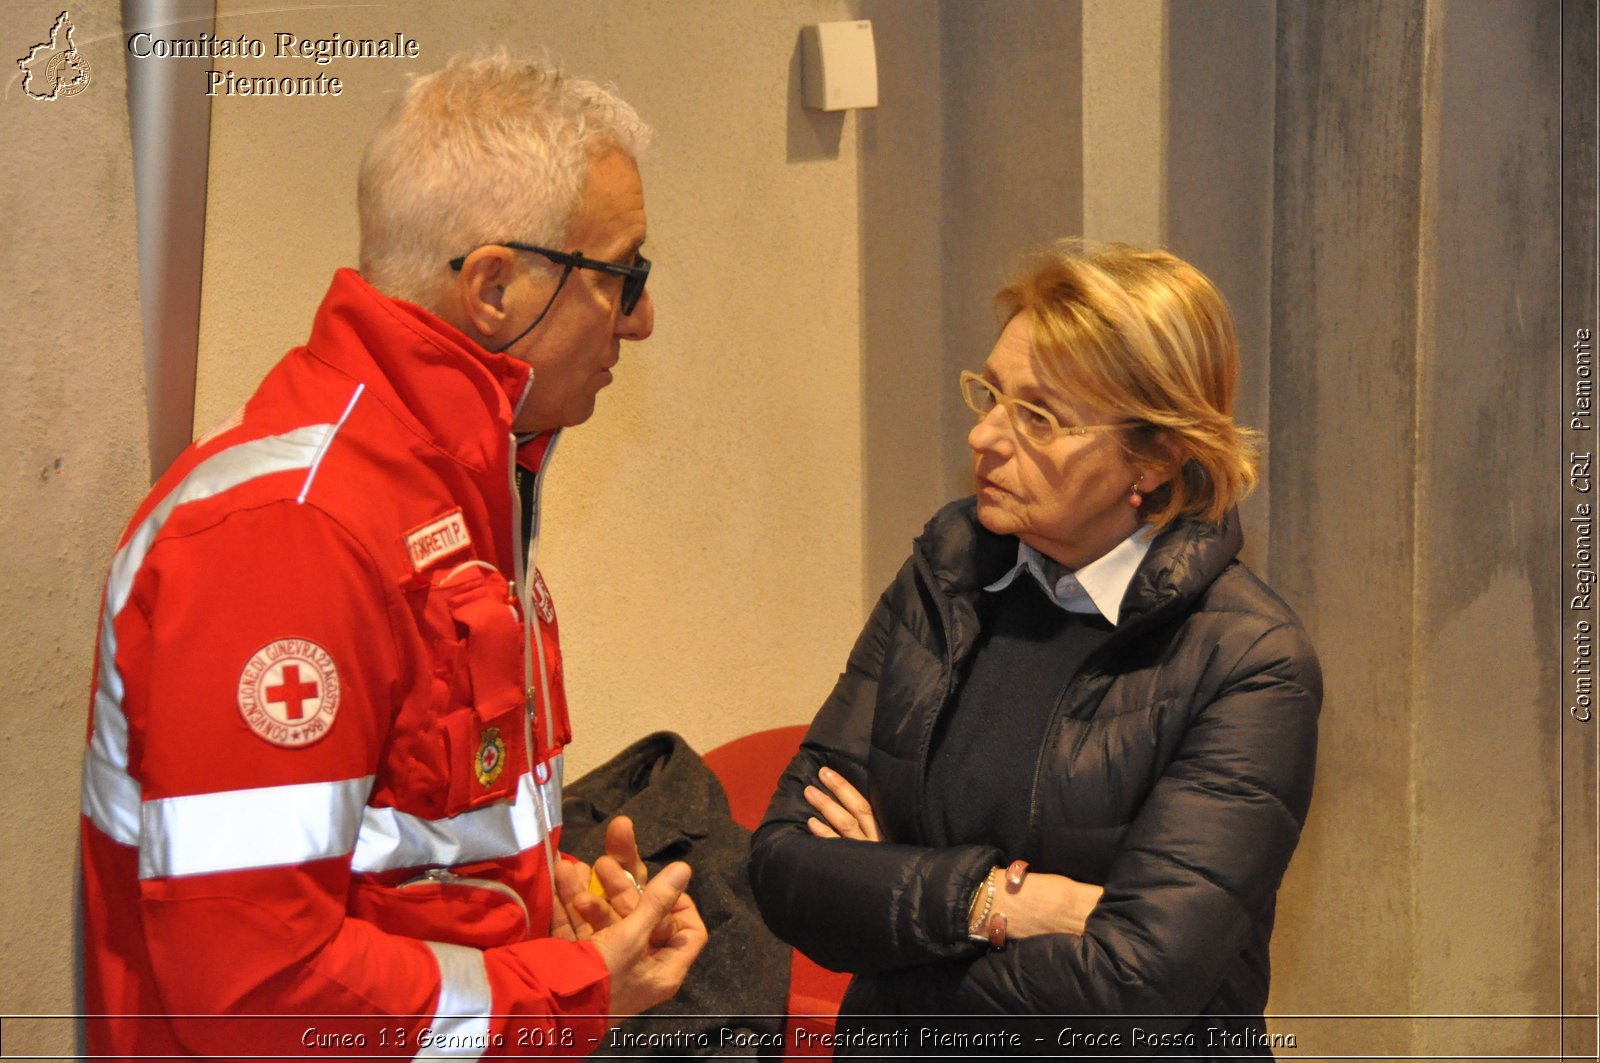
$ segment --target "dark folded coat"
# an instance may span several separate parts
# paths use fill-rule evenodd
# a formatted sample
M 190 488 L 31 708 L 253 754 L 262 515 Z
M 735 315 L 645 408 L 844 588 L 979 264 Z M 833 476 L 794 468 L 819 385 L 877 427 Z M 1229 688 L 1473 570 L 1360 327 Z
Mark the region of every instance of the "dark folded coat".
M 765 1035 L 781 1035 L 788 988 L 791 951 L 766 928 L 755 905 L 745 868 L 751 833 L 732 820 L 726 795 L 716 777 L 679 735 L 660 731 L 641 740 L 565 788 L 561 850 L 590 863 L 604 853 L 604 824 L 612 817 L 625 814 L 633 820 L 639 848 L 652 873 L 677 859 L 689 862 L 695 871 L 689 890 L 709 931 L 709 941 L 676 998 L 623 1023 L 616 1034 L 687 1034 L 677 1046 L 640 1050 L 636 1039 L 624 1051 L 602 1045 L 600 1054 L 631 1056 L 643 1054 L 753 1056 L 758 1039 L 734 1036 L 741 1031 Z

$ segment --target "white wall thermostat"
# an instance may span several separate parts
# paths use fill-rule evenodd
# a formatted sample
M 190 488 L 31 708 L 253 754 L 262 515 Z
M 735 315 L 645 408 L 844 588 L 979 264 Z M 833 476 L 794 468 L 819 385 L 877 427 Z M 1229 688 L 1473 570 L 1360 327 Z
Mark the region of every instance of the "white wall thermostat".
M 879 104 L 874 40 L 871 21 L 861 20 L 814 24 L 802 28 L 803 102 L 806 107 L 823 111 L 838 111 L 857 108 L 873 108 Z

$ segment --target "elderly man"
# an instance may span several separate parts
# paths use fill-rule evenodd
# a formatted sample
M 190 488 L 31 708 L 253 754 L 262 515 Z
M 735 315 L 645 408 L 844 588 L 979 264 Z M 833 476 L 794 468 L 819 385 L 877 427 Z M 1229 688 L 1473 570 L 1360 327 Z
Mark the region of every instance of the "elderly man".
M 689 867 L 672 864 L 646 885 L 629 825 L 619 824 L 593 874 L 610 903 L 589 892 L 591 869 L 557 857 L 563 745 L 570 737 L 553 600 L 536 566 L 539 487 L 559 430 L 588 420 L 626 340 L 651 334 L 645 207 L 635 158 L 649 135 L 632 108 L 605 89 L 504 55 L 459 59 L 411 85 L 369 144 L 360 172 L 361 272 L 337 272 L 304 346 L 288 353 L 240 410 L 193 443 L 140 506 L 113 560 L 104 601 L 83 800 L 85 988 L 92 1053 L 117 1056 L 588 1053 L 602 1040 L 609 1015 L 629 1016 L 674 994 L 707 936 L 685 889 Z

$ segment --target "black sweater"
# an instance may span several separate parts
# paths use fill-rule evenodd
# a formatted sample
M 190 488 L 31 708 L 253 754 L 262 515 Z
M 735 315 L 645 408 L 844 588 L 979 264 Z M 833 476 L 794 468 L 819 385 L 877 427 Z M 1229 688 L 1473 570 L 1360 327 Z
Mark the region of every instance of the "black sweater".
M 1006 854 L 1023 855 L 1027 837 L 1029 798 L 1044 737 L 1056 708 L 1085 658 L 1108 638 L 1113 628 L 1102 618 L 1071 614 L 1052 601 L 1030 574 L 1023 574 L 1003 590 L 984 598 L 989 613 L 984 634 L 967 668 L 953 709 L 943 714 L 935 730 L 927 778 L 924 828 L 931 846 L 971 843 L 993 844 Z

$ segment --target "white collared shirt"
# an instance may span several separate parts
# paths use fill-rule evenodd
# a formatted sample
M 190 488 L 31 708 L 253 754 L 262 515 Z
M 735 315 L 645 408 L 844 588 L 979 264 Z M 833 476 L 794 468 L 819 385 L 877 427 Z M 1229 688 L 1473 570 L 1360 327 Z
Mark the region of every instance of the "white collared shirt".
M 1142 524 L 1131 535 L 1101 557 L 1077 569 L 1053 578 L 1049 570 L 1063 571 L 1063 567 L 1019 540 L 1017 563 L 1000 579 L 984 588 L 990 592 L 1006 589 L 1024 569 L 1031 573 L 1050 598 L 1062 609 L 1076 614 L 1101 615 L 1114 626 L 1118 621 L 1121 604 L 1132 578 L 1148 552 L 1156 532 L 1154 525 Z

